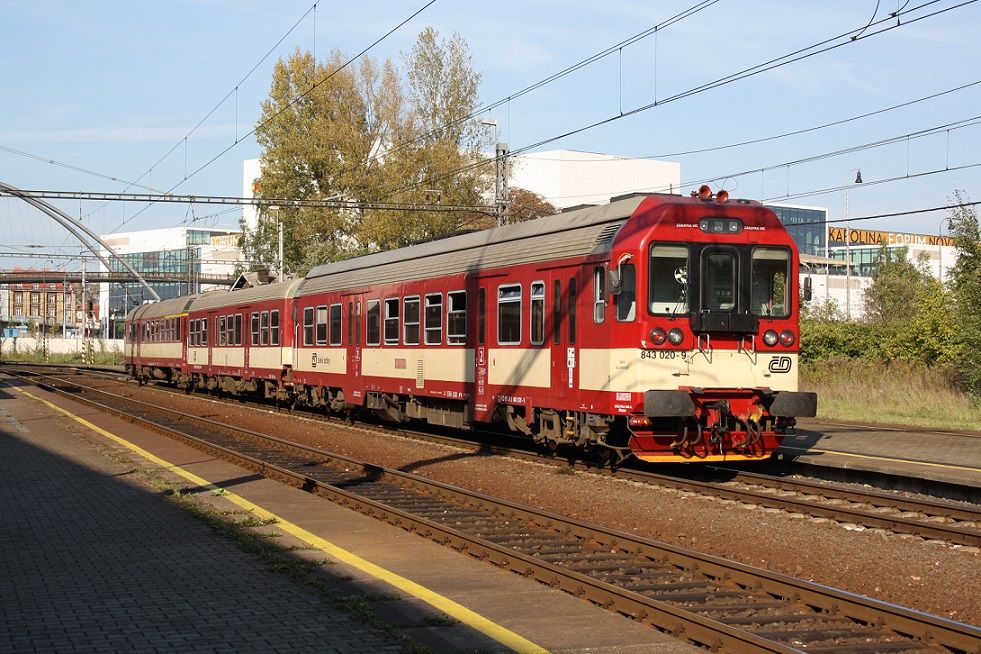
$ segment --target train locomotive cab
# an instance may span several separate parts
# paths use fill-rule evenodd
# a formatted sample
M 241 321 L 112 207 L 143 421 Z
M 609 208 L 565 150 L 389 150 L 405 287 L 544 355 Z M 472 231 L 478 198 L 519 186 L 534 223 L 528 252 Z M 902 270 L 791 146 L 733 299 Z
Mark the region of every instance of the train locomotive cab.
M 653 196 L 640 205 L 618 234 L 611 250 L 610 290 L 616 306 L 635 305 L 636 320 L 618 322 L 613 341 L 636 344 L 621 354 L 633 362 L 619 361 L 629 380 L 633 409 L 627 420 L 630 450 L 640 459 L 653 462 L 757 459 L 770 455 L 797 418 L 816 415 L 816 394 L 798 391 L 799 340 L 798 315 L 798 253 L 792 240 L 775 214 L 756 202 L 729 199 L 725 190 L 715 195 L 705 186 L 690 198 Z

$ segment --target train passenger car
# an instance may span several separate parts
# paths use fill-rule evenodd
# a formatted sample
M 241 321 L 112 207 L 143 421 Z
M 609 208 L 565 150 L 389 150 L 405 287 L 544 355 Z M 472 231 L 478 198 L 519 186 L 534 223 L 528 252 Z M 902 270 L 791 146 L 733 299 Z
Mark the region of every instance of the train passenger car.
M 177 385 L 189 391 L 196 387 L 233 394 L 255 394 L 284 401 L 289 400 L 291 393 L 287 391 L 292 363 L 293 332 L 289 318 L 288 302 L 292 289 L 299 284 L 299 279 L 243 289 L 210 292 L 197 297 L 188 307 L 187 352 L 184 373 L 177 378 Z
M 334 407 L 361 406 L 392 420 L 414 418 L 455 426 L 498 422 L 548 445 L 570 444 L 652 461 L 746 459 L 768 456 L 797 416 L 815 415 L 816 396 L 797 391 L 798 340 L 797 253 L 793 242 L 774 214 L 757 203 L 717 196 L 704 188 L 698 197 L 644 195 L 539 220 L 324 265 L 312 270 L 296 291 L 295 391 L 306 399 L 330 398 Z
M 173 383 L 183 370 L 186 357 L 184 343 L 187 321 L 187 308 L 197 296 L 185 296 L 137 306 L 127 314 L 124 333 L 124 362 L 128 373 L 142 383 L 152 379 Z

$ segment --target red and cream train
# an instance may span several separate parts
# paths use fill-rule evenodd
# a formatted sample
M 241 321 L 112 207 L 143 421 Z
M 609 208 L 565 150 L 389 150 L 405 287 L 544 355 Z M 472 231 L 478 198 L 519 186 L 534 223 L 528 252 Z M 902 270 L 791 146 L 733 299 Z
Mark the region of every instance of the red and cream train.
M 204 388 L 232 394 L 251 394 L 334 412 L 367 410 L 393 421 L 418 420 L 461 428 L 495 422 L 550 446 L 567 445 L 650 461 L 709 461 L 767 457 L 797 417 L 815 415 L 816 395 L 798 391 L 798 252 L 778 218 L 759 203 L 714 195 L 705 186 L 697 196 L 637 195 L 551 217 L 323 265 L 300 279 L 239 290 L 211 292 L 142 305 L 127 315 L 125 353 L 128 372 L 141 381 L 162 379 L 186 389 Z

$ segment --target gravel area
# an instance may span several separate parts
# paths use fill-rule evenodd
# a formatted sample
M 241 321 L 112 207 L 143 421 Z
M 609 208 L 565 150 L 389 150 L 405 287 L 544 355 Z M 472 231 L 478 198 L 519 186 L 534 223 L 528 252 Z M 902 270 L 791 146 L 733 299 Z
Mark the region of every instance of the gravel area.
M 975 625 L 981 624 L 981 555 L 976 548 L 954 546 L 757 507 L 570 470 L 463 451 L 454 447 L 412 440 L 369 427 L 351 427 L 338 421 L 326 424 L 275 411 L 240 405 L 235 400 L 219 402 L 200 396 L 167 395 L 164 403 L 159 391 L 130 384 L 126 394 L 163 403 L 167 406 L 382 465 L 629 532 L 637 535 L 808 580 Z

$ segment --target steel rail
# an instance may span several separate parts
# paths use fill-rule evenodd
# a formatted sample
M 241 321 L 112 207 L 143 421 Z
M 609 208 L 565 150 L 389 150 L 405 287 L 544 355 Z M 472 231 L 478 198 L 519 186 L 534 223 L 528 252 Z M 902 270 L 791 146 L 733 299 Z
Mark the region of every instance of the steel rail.
M 981 547 L 981 510 L 964 504 L 899 496 L 895 494 L 867 489 L 840 488 L 826 483 L 806 481 L 739 470 L 729 470 L 717 465 L 693 469 L 684 473 L 673 474 L 623 467 L 613 470 L 591 466 L 586 462 L 561 460 L 530 451 L 524 441 L 514 447 L 474 442 L 465 438 L 401 429 L 399 433 L 407 437 L 459 447 L 485 454 L 495 454 L 551 465 L 576 466 L 594 473 L 749 504 L 757 505 L 873 528 L 966 546 Z M 700 480 L 691 475 L 700 475 L 704 468 L 734 474 L 724 482 Z M 748 488 L 734 488 L 727 482 L 761 486 L 772 491 L 790 491 L 798 495 L 777 495 Z M 833 502 L 847 502 L 853 506 L 844 506 Z
M 334 501 L 566 591 L 696 643 L 727 652 L 866 651 L 969 652 L 981 648 L 981 631 L 976 627 L 657 542 L 550 513 L 294 443 L 94 389 L 86 389 L 112 401 L 136 406 L 153 416 L 143 416 L 81 396 L 82 389 L 74 385 L 65 391 L 71 398 L 177 438 L 263 474 L 329 498 Z

